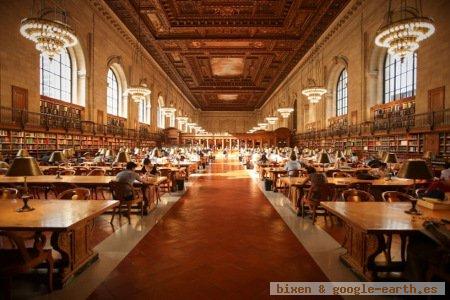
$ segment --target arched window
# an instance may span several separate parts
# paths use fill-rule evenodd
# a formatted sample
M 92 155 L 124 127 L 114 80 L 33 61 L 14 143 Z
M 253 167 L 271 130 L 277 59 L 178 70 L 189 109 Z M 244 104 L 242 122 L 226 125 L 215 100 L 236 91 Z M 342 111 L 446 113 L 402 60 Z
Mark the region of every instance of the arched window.
M 71 103 L 72 101 L 72 63 L 68 52 L 66 49 L 59 55 L 55 55 L 51 61 L 46 55 L 40 55 L 40 91 L 41 95 L 60 100 Z
M 139 105 L 139 122 L 147 124 L 150 124 L 150 101 L 149 99 L 145 99 L 145 100 L 140 102 Z
M 347 86 L 348 78 L 347 71 L 348 70 L 344 69 L 339 76 L 336 89 L 336 116 L 340 116 L 345 115 L 347 114 L 348 106 L 348 99 Z
M 112 115 L 119 116 L 120 108 L 120 97 L 119 86 L 117 78 L 114 72 L 110 67 L 107 74 L 107 113 Z
M 394 56 L 387 54 L 386 57 L 384 67 L 384 103 L 388 103 L 397 100 L 414 96 L 416 91 L 416 85 L 417 77 L 416 73 L 417 69 L 417 52 L 412 55 L 406 56 L 403 60 L 395 58 Z

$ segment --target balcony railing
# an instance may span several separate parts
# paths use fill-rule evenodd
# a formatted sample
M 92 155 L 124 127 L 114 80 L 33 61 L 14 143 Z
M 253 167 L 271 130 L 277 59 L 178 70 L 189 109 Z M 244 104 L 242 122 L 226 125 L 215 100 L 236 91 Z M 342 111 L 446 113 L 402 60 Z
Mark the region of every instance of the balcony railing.
M 42 130 L 46 131 L 51 130 L 63 130 L 67 132 L 77 132 L 81 134 L 110 135 L 125 138 L 135 139 L 139 138 L 144 139 L 149 139 L 157 141 L 162 140 L 161 134 L 159 133 L 150 132 L 149 129 L 143 130 L 126 129 L 124 127 L 112 125 L 97 124 L 91 121 L 84 121 L 77 118 L 64 117 L 42 113 L 32 112 L 5 107 L 0 107 L 0 128 L 11 129 L 25 129 Z
M 396 131 L 404 129 L 407 132 L 414 130 L 417 132 L 419 131 L 440 130 L 450 128 L 450 109 L 432 112 L 405 116 L 394 116 L 386 118 L 369 121 L 356 125 L 343 125 L 337 126 L 335 125 L 326 129 L 310 131 L 295 135 L 297 140 L 303 139 L 305 140 L 322 139 L 334 137 L 368 135 L 376 133 L 381 131 L 384 132 Z

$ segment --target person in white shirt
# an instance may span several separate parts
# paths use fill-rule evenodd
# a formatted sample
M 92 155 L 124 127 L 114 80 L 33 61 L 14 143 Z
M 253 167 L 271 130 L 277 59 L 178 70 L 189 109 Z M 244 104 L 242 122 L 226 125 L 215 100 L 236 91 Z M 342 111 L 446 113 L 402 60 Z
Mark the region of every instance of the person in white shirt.
M 285 169 L 288 173 L 288 176 L 292 176 L 294 175 L 294 171 L 298 170 L 301 168 L 301 164 L 297 161 L 297 157 L 296 157 L 295 153 L 292 153 L 290 157 L 290 160 L 286 163 L 285 168 Z
M 450 181 L 450 163 L 446 163 L 445 165 L 445 169 L 441 171 L 441 174 L 440 179 L 447 181 Z

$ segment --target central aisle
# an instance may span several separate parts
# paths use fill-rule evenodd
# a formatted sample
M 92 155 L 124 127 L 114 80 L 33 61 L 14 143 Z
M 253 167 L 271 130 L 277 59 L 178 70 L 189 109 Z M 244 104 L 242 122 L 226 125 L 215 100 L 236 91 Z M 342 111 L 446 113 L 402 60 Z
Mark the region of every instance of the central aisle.
M 269 298 L 269 281 L 329 281 L 274 209 L 259 189 L 256 182 L 251 179 L 238 163 L 212 163 L 209 173 L 199 175 L 186 193 L 163 218 L 139 243 L 98 288 L 90 298 L 112 299 L 153 298 L 162 299 L 199 298 L 203 299 L 232 298 Z

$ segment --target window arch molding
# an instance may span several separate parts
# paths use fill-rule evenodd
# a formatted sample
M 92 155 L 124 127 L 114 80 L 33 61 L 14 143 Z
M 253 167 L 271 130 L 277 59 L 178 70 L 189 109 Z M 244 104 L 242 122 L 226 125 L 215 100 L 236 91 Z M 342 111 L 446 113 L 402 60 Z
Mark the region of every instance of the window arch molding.
M 119 90 L 118 94 L 120 98 L 119 105 L 119 110 L 118 108 L 119 114 L 117 114 L 121 117 L 128 118 L 129 102 L 128 95 L 125 95 L 124 92 L 128 87 L 127 80 L 124 70 L 122 66 L 122 60 L 120 56 L 113 56 L 108 59 L 106 72 L 105 73 L 105 80 L 110 69 L 112 71 L 117 79 L 118 85 L 118 90 Z M 108 89 L 105 89 L 105 95 L 106 95 Z M 105 101 L 107 101 L 107 97 L 105 96 Z
M 343 71 L 343 70 L 347 70 L 347 77 L 348 75 L 348 71 L 349 67 L 348 58 L 342 55 L 334 57 L 328 76 L 327 83 L 326 87 L 328 92 L 324 95 L 324 100 L 326 104 L 325 107 L 325 111 L 326 119 L 336 117 L 337 97 L 337 85 L 339 77 Z

